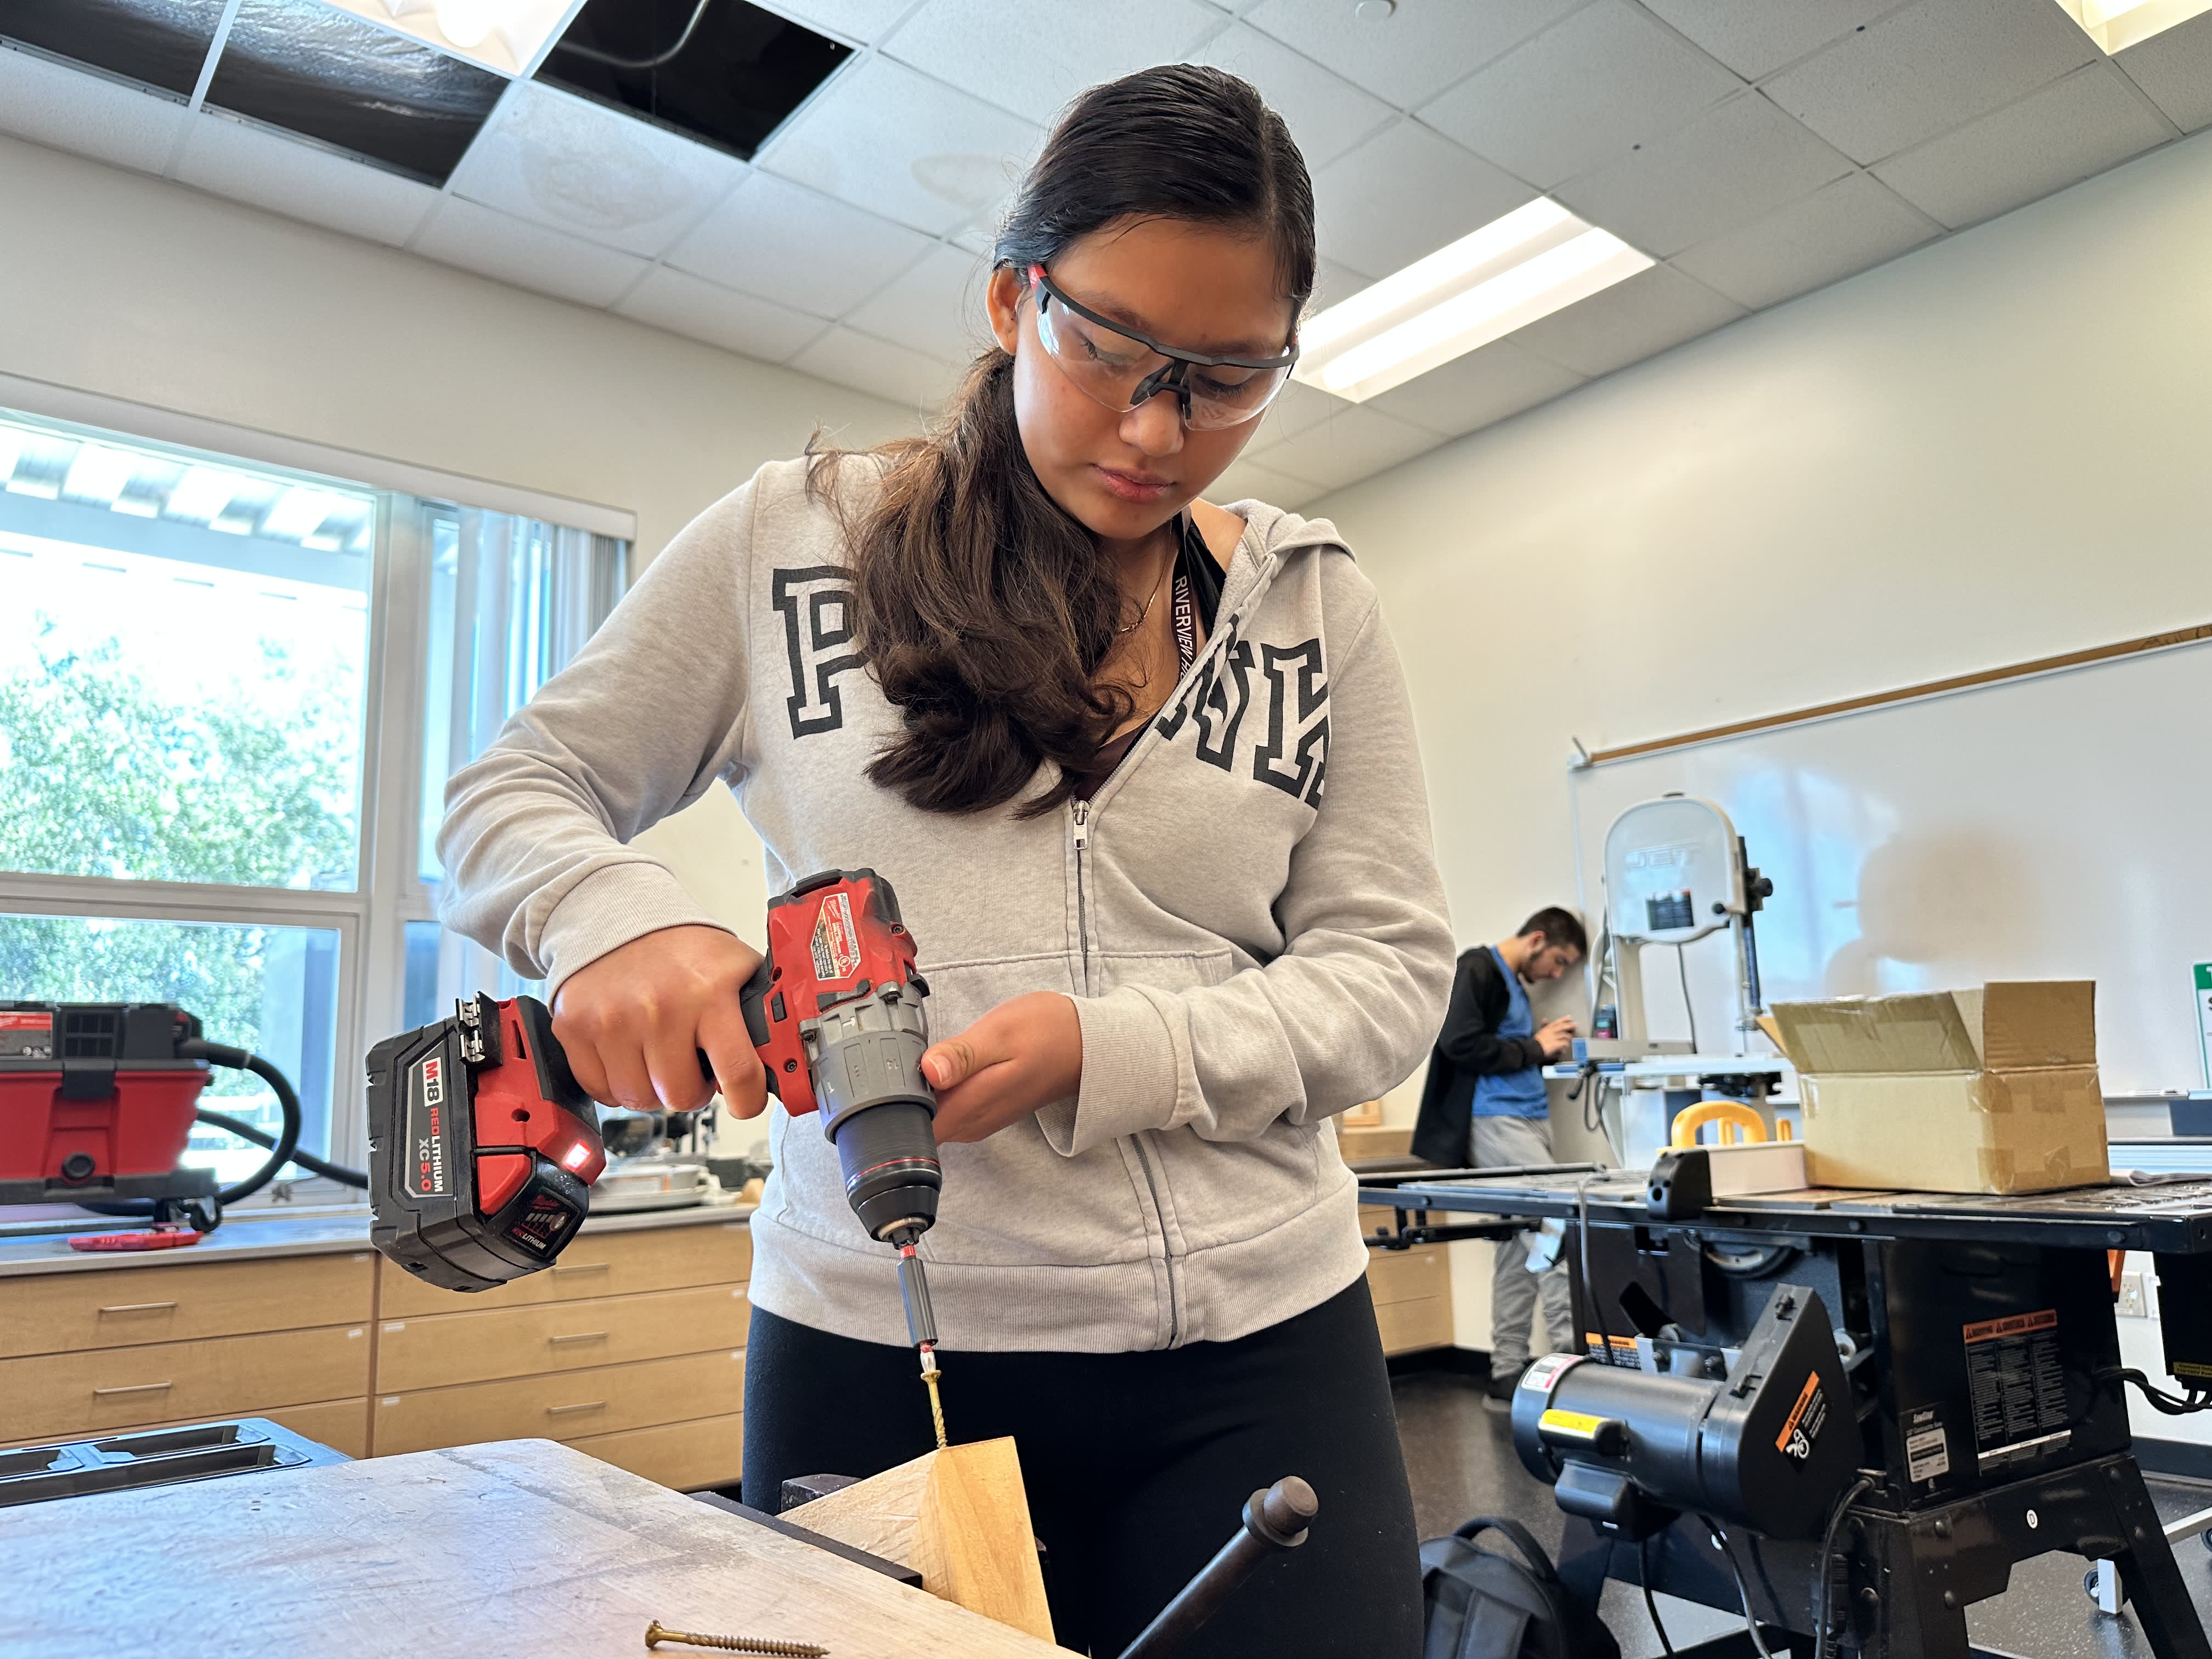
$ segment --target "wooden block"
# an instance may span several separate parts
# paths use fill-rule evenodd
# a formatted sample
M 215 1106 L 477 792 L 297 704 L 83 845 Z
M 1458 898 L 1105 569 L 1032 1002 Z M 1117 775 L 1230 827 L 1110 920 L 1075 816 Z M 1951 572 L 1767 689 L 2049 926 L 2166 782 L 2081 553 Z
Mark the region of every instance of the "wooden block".
M 425 1284 L 387 1260 L 381 1264 L 380 1316 L 385 1319 L 416 1317 L 747 1281 L 751 1259 L 750 1230 L 743 1221 L 710 1221 L 628 1231 L 582 1231 L 550 1267 L 479 1293 L 452 1292 Z
M 1015 1445 L 1009 1437 L 938 1450 L 802 1506 L 793 1516 L 799 1525 L 921 1571 L 927 1591 L 1048 1642 L 1053 1632 Z
M 744 1346 L 750 1310 L 742 1288 L 725 1285 L 381 1321 L 378 1328 L 377 1389 L 389 1394 Z
M 76 1270 L 9 1279 L 3 1293 L 8 1316 L 0 1321 L 0 1358 L 193 1340 L 368 1321 L 374 1255 L 365 1251 L 267 1260 Z

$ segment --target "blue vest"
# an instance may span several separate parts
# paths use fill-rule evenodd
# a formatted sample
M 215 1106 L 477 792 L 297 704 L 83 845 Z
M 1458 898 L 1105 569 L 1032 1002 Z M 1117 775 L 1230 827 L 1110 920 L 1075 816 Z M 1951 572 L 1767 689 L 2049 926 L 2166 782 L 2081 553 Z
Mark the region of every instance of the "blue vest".
M 1548 1115 L 1548 1098 L 1540 1067 L 1533 1066 L 1514 1073 L 1482 1075 L 1476 1077 L 1472 1104 L 1472 1115 L 1542 1118 Z M 1528 1037 L 1534 1030 L 1531 1007 L 1522 981 L 1492 945 L 1490 949 L 1510 989 L 1510 1005 L 1496 1034 L 1508 1037 Z

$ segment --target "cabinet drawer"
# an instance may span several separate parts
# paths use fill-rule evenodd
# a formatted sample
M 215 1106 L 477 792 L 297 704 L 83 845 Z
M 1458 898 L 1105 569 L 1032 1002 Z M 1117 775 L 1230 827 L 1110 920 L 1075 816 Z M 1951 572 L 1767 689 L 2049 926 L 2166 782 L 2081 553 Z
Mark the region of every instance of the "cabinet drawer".
M 73 1436 L 158 1422 L 211 1420 L 269 1413 L 273 1407 L 346 1398 L 368 1392 L 370 1341 L 366 1324 L 228 1337 L 0 1360 L 0 1434 L 13 1438 Z
M 206 1416 L 131 1425 L 130 1432 L 174 1428 L 250 1416 L 270 1419 L 283 1427 L 356 1459 L 368 1455 L 368 1398 L 356 1398 L 223 1414 L 216 1419 Z M 35 1444 L 55 1437 L 46 1435 L 34 1440 L 8 1443 L 0 1446 Z
M 1370 1250 L 1367 1276 L 1371 1295 L 1377 1306 L 1448 1294 L 1449 1273 L 1445 1249 L 1440 1246 L 1427 1246 L 1405 1251 Z
M 0 1358 L 360 1322 L 369 1319 L 374 1254 L 364 1252 L 151 1267 L 88 1269 L 0 1279 Z
M 744 1221 L 711 1221 L 646 1231 L 580 1234 L 552 1267 L 491 1290 L 471 1294 L 448 1291 L 422 1283 L 388 1260 L 382 1263 L 380 1316 L 386 1320 L 529 1305 L 705 1285 L 742 1283 L 749 1278 L 751 1254 L 750 1230 Z
M 736 1484 L 742 1475 L 743 1413 L 731 1414 L 579 1438 L 566 1443 L 576 1449 L 679 1492 Z
M 750 1308 L 741 1287 L 711 1285 L 698 1288 L 380 1322 L 378 1328 L 376 1388 L 382 1394 L 602 1366 L 745 1345 Z
M 1378 1305 L 1376 1314 L 1384 1353 L 1390 1354 L 1451 1345 L 1453 1338 L 1452 1311 L 1449 1297 L 1436 1297 Z
M 738 1349 L 507 1380 L 377 1396 L 372 1419 L 372 1448 L 378 1456 L 518 1437 L 573 1438 L 694 1419 L 732 1406 L 742 1411 L 744 1354 Z

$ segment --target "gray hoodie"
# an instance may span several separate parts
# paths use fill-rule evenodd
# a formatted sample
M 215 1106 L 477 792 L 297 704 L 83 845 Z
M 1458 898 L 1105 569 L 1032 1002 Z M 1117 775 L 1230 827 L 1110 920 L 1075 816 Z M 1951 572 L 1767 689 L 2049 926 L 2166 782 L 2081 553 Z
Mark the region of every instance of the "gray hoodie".
M 797 461 L 773 464 L 699 517 L 654 562 L 592 641 L 450 785 L 440 849 L 450 877 L 445 919 L 555 990 L 569 973 L 653 929 L 712 921 L 665 868 L 627 842 L 722 781 L 763 840 L 772 891 L 820 868 L 872 866 L 890 882 L 921 949 L 933 1035 L 952 1036 L 1006 998 L 1044 988 L 1074 999 L 1084 1045 L 1080 1091 L 975 1145 L 946 1146 L 941 1219 L 921 1245 L 947 1348 L 1121 1352 L 1237 1338 L 1308 1310 L 1364 1271 L 1352 1181 L 1337 1151 L 1331 1115 L 1390 1089 L 1418 1065 L 1440 1026 L 1454 959 L 1407 696 L 1375 592 L 1330 526 L 1248 501 L 1213 634 L 1166 704 L 1093 799 L 1038 818 L 921 812 L 866 780 L 864 768 L 900 725 L 854 648 L 843 537 Z M 774 1173 L 756 1218 L 752 1300 L 781 1316 L 860 1340 L 902 1343 L 905 1329 L 890 1253 L 860 1232 L 818 1122 L 770 1107 Z M 844 467 L 848 505 L 874 487 L 872 468 Z

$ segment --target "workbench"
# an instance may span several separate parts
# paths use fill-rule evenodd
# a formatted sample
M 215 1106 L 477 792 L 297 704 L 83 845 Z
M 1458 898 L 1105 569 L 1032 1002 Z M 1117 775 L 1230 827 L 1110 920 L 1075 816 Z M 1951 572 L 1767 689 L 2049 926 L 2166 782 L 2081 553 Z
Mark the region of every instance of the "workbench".
M 838 1659 L 1048 1659 L 1062 1650 L 829 1553 L 549 1441 L 523 1440 L 228 1478 L 214 1482 L 60 1500 L 0 1511 L 0 1560 L 8 1563 L 0 1609 L 0 1651 L 15 1659 L 160 1653 L 252 1659 L 635 1659 L 648 1620 L 692 1632 L 820 1643 Z

